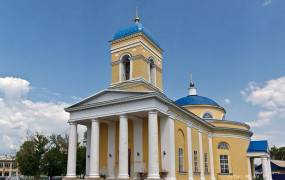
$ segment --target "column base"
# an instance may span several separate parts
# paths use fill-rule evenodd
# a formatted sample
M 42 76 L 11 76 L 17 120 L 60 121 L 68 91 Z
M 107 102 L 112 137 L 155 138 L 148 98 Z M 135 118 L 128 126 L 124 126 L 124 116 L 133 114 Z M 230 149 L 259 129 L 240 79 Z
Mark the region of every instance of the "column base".
M 168 178 L 166 176 L 165 180 L 176 180 L 176 178 L 174 177 L 170 178 L 172 177 Z
M 62 180 L 80 180 L 80 178 L 76 177 L 70 177 L 66 176 L 65 178 L 64 176 Z
M 148 176 L 147 179 L 148 180 L 160 180 L 161 179 L 159 175 L 158 176 L 156 175 L 152 176 Z
M 122 174 L 118 175 L 117 179 L 121 179 L 122 180 L 126 179 L 130 179 L 128 174 Z
M 103 178 L 99 177 L 101 176 L 96 174 L 94 175 L 89 175 L 84 178 L 84 179 L 91 180 L 98 180 Z
M 108 176 L 110 177 L 106 177 L 106 179 L 111 180 L 115 179 L 115 177 L 113 176 Z

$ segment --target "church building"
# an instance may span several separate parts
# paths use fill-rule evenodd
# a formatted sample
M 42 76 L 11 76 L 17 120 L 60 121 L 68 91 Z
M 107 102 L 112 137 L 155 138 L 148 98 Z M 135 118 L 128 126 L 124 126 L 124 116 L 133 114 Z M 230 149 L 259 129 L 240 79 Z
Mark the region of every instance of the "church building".
M 110 43 L 111 63 L 111 82 L 109 87 L 65 109 L 70 114 L 69 125 L 70 129 L 69 140 L 67 173 L 64 180 L 79 179 L 76 174 L 77 125 L 83 125 L 87 127 L 86 152 L 86 174 L 85 179 L 147 179 L 190 180 L 252 180 L 254 176 L 254 158 L 262 158 L 263 176 L 265 180 L 271 180 L 270 159 L 267 141 L 251 141 L 252 133 L 248 124 L 225 119 L 226 110 L 213 100 L 198 94 L 195 84 L 191 81 L 189 87 L 189 93 L 175 101 L 168 98 L 163 92 L 163 49 L 141 22 L 137 15 L 133 24 L 115 33 Z

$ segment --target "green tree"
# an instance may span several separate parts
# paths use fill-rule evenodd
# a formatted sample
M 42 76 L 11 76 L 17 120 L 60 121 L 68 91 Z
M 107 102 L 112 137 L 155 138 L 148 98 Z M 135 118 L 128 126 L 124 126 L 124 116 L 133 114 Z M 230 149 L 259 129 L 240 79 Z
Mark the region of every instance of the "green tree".
M 275 146 L 273 146 L 270 150 L 270 155 L 273 160 L 285 160 L 285 147 L 281 147 L 279 148 Z
M 86 147 L 79 144 L 77 150 L 77 161 L 76 165 L 77 169 L 76 167 L 77 174 L 81 176 L 82 175 L 84 176 L 86 172 L 85 169 L 86 171 Z
M 28 138 L 21 146 L 19 150 L 16 155 L 16 160 L 19 166 L 19 169 L 23 175 L 29 176 L 48 175 L 49 177 L 66 175 L 67 162 L 68 152 L 68 135 L 63 136 L 54 134 L 48 137 L 37 133 Z M 77 165 L 76 163 L 77 172 L 80 176 L 85 175 L 86 148 L 78 143 L 77 150 Z
M 41 173 L 40 165 L 42 160 L 42 156 L 45 152 L 46 150 L 46 146 L 48 142 L 48 140 L 45 136 L 38 133 L 36 133 L 36 134 L 22 144 L 19 151 L 17 152 L 16 156 L 16 160 L 19 166 L 20 171 L 23 175 L 34 176 L 40 175 Z
M 49 137 L 49 145 L 48 149 L 44 155 L 43 160 L 41 164 L 42 170 L 43 173 L 51 177 L 54 176 L 59 176 L 64 175 L 66 174 L 67 158 L 67 151 L 68 145 L 67 136 L 63 137 L 60 135 L 56 135 L 54 134 Z

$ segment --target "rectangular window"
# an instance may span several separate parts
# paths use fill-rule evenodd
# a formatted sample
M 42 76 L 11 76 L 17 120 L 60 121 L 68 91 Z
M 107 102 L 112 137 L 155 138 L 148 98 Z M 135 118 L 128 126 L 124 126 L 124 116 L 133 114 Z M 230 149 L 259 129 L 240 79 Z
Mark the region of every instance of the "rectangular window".
M 10 163 L 5 163 L 5 168 L 10 168 Z
M 12 169 L 16 169 L 17 167 L 17 163 L 12 163 Z
M 0 168 L 3 168 L 3 164 L 4 163 L 0 162 Z
M 205 166 L 205 173 L 209 173 L 208 164 L 208 156 L 206 152 L 204 155 L 204 160 L 205 164 L 204 162 Z
M 179 166 L 179 172 L 183 172 L 184 170 L 183 171 L 184 166 L 183 168 L 184 165 L 183 160 L 184 159 L 183 156 L 183 149 L 182 148 L 178 148 L 178 152 Z
M 224 174 L 229 174 L 229 168 L 228 159 L 228 155 L 220 155 L 220 165 L 221 173 Z
M 194 151 L 194 172 L 198 172 L 199 171 L 198 166 L 198 152 L 196 151 Z

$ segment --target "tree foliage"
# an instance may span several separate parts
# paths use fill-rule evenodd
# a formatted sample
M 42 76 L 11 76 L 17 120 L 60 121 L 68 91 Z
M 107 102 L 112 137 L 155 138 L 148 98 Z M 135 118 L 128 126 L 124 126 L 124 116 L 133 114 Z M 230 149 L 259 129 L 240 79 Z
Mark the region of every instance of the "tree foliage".
M 85 164 L 86 160 L 86 148 L 85 146 L 81 146 L 79 145 L 77 149 L 77 166 L 76 170 L 78 175 L 85 175 L 86 163 Z
M 16 155 L 16 160 L 19 166 L 20 172 L 24 175 L 31 176 L 46 175 L 51 177 L 54 176 L 61 176 L 66 175 L 67 162 L 68 152 L 68 135 L 63 136 L 54 134 L 48 137 L 37 133 L 36 134 L 27 139 L 21 146 L 19 150 Z M 81 175 L 85 175 L 85 158 L 86 150 L 85 146 L 78 144 L 77 153 L 77 174 Z
M 65 175 L 66 171 L 67 161 L 68 140 L 67 136 L 63 137 L 60 135 L 51 135 L 49 138 L 49 146 L 43 157 L 43 162 L 42 160 L 41 167 L 42 173 L 52 177 L 53 176 L 58 176 Z
M 20 172 L 23 174 L 30 176 L 35 176 L 40 174 L 41 173 L 40 166 L 42 159 L 43 154 L 46 152 L 46 146 L 48 143 L 48 139 L 43 135 L 36 133 L 33 137 L 23 143 L 20 148 L 16 155 L 16 159 L 18 163 Z
M 285 160 L 285 147 L 281 147 L 279 148 L 275 146 L 274 146 L 270 149 L 270 153 L 271 159 L 276 160 Z

